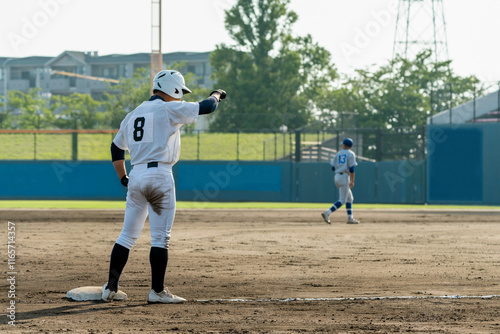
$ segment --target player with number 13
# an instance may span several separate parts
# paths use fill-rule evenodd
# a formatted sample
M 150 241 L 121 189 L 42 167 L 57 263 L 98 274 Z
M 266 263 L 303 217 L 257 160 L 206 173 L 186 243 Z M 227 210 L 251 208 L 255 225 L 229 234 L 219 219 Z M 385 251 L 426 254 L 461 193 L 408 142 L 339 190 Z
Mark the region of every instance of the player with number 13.
M 360 222 L 353 218 L 352 206 L 353 202 L 353 197 L 351 189 L 354 187 L 355 177 L 354 167 L 357 165 L 355 154 L 351 150 L 353 143 L 352 139 L 347 138 L 342 141 L 343 149 L 338 152 L 337 153 L 330 163 L 335 174 L 335 179 L 334 177 L 335 184 L 339 190 L 339 198 L 330 209 L 322 213 L 321 214 L 326 223 L 331 224 L 329 217 L 331 213 L 337 210 L 345 203 L 348 216 L 347 224 L 357 224 Z

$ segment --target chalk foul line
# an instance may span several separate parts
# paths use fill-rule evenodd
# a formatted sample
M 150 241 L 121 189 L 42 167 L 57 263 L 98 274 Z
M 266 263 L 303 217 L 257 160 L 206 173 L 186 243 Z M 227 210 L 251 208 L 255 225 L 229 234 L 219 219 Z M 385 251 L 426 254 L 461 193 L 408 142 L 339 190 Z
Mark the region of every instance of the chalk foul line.
M 192 300 L 195 302 L 264 302 L 283 302 L 306 301 L 351 301 L 374 300 L 400 300 L 423 299 L 490 299 L 500 297 L 500 295 L 495 295 L 490 295 L 473 296 L 463 295 L 426 296 L 393 296 L 371 297 L 357 297 L 335 298 L 288 298 L 250 299 L 216 299 L 196 300 Z

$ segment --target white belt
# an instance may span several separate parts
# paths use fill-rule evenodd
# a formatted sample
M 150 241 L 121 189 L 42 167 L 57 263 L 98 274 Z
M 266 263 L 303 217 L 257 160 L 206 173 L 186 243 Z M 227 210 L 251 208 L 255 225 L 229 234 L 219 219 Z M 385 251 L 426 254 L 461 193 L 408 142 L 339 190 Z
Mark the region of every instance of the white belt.
M 172 171 L 172 165 L 170 164 L 158 162 L 152 162 L 148 163 L 145 163 L 133 165 L 133 170 L 138 171 L 145 171 L 148 169 L 154 169 Z

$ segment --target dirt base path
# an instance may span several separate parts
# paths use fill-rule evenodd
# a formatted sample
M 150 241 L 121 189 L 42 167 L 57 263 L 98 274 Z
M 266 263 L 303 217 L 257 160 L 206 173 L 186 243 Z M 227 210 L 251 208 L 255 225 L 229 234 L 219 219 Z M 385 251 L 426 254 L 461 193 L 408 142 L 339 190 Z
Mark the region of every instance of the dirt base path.
M 146 299 L 150 284 L 149 251 L 150 240 L 148 223 L 131 253 L 119 287 L 129 295 L 125 302 L 75 302 L 64 298 L 67 291 L 80 286 L 99 286 L 106 283 L 110 252 L 122 226 L 123 210 L 0 210 L 3 257 L 2 272 L 7 277 L 7 220 L 16 226 L 15 326 L 8 325 L 9 287 L 7 280 L 2 280 L 0 333 L 135 333 L 166 332 L 189 333 L 386 333 L 401 332 L 424 333 L 500 333 L 500 265 L 500 211 L 402 211 L 358 210 L 355 217 L 363 223 L 347 226 L 345 210 L 331 215 L 333 225 L 324 224 L 318 210 L 178 210 L 172 236 L 166 283 L 173 293 L 188 299 L 187 303 L 176 305 L 147 305 Z M 442 298 L 457 295 L 477 298 Z

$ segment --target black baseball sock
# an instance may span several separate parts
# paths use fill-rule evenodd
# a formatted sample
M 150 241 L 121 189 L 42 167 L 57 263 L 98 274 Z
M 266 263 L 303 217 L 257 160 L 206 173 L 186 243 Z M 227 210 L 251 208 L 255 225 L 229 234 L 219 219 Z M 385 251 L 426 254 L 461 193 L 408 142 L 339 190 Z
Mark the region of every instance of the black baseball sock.
M 158 293 L 164 290 L 164 281 L 168 260 L 168 249 L 157 247 L 151 247 L 150 254 L 150 261 L 152 277 L 152 289 Z
M 116 292 L 118 289 L 118 282 L 121 274 L 127 262 L 130 250 L 125 247 L 115 243 L 111 254 L 109 275 L 107 288 L 111 290 Z

